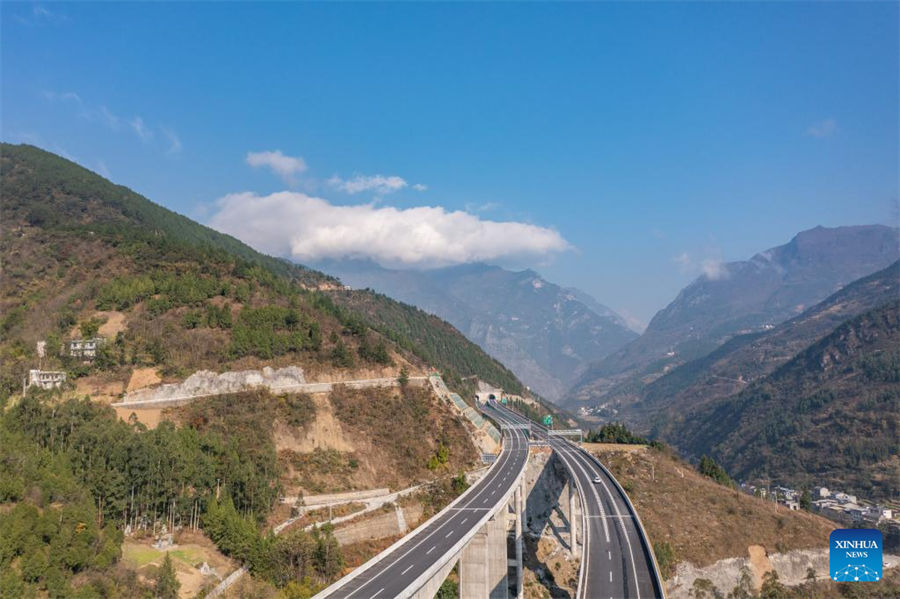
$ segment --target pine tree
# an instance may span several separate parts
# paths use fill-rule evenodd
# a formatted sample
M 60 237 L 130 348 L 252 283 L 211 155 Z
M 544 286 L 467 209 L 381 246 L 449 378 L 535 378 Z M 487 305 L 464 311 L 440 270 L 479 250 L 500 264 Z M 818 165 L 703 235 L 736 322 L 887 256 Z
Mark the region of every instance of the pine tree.
M 171 559 L 167 551 L 162 565 L 156 575 L 155 582 L 155 595 L 157 599 L 178 599 L 178 591 L 180 588 Z

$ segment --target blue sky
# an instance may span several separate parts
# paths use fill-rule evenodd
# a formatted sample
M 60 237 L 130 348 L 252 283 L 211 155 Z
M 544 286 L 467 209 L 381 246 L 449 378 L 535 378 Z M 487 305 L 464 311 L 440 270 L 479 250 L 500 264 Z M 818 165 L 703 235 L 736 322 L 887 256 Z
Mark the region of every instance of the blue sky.
M 554 282 L 580 287 L 615 309 L 645 322 L 683 286 L 716 261 L 743 259 L 816 225 L 896 223 L 898 194 L 898 11 L 896 3 L 544 4 L 105 4 L 2 3 L 2 139 L 32 143 L 64 155 L 181 213 L 237 234 L 268 251 L 291 253 L 297 258 L 369 251 L 382 262 L 417 267 L 478 259 L 535 269 Z

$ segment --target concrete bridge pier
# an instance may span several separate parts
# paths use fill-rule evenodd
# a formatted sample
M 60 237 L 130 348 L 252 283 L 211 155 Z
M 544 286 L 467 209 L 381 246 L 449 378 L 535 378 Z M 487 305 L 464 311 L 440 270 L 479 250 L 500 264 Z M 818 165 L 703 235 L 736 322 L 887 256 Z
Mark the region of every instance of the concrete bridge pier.
M 493 599 L 508 599 L 508 568 L 507 545 L 508 531 L 507 527 L 508 521 L 506 506 L 487 522 L 488 533 L 488 573 L 489 591 L 488 598 Z
M 458 554 L 452 559 L 424 584 L 425 585 L 412 595 L 411 599 L 433 599 L 443 583 L 454 567 L 460 559 L 460 554 Z
M 568 483 L 569 493 L 569 514 L 570 542 L 572 555 L 576 558 L 580 557 L 580 553 L 578 547 L 577 531 L 578 523 L 577 525 L 578 519 L 576 516 L 576 484 L 573 478 Z
M 523 522 L 525 515 L 524 503 L 525 489 L 524 476 L 515 493 L 515 549 L 516 571 L 516 599 L 523 599 Z
M 460 570 L 459 574 L 460 580 L 460 597 L 487 598 L 489 593 L 488 578 L 488 545 L 487 540 L 488 534 L 487 525 L 479 529 L 463 549 L 460 560 Z
M 497 513 L 474 535 L 462 552 L 460 562 L 460 597 L 475 599 L 507 599 L 507 534 L 505 513 Z

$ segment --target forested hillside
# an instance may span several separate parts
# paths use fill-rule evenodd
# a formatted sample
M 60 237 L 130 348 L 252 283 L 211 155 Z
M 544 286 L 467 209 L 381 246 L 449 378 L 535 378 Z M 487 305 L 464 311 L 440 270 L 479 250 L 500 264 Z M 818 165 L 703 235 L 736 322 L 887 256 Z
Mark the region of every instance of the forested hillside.
M 150 428 L 135 420 L 122 421 L 106 403 L 139 385 L 181 380 L 199 369 L 220 371 L 296 365 L 312 380 L 423 373 L 436 368 L 447 374 L 452 387 L 476 377 L 514 389 L 522 388 L 514 376 L 445 323 L 403 304 L 361 291 L 343 299 L 328 276 L 257 253 L 249 247 L 176 214 L 69 161 L 34 147 L 0 145 L 2 279 L 0 283 L 0 452 L 0 596 L 123 597 L 155 596 L 163 586 L 122 566 L 120 545 L 126 528 L 140 535 L 159 535 L 163 529 L 200 529 L 226 554 L 249 567 L 255 579 L 282 589 L 291 597 L 307 597 L 342 571 L 341 553 L 327 529 L 316 534 L 294 531 L 276 539 L 264 525 L 287 480 L 294 488 L 315 488 L 320 482 L 307 472 L 321 455 L 338 459 L 351 476 L 365 470 L 368 477 L 390 470 L 389 486 L 425 481 L 470 467 L 476 454 L 462 426 L 444 405 L 423 390 L 404 386 L 387 398 L 363 393 L 330 401 L 333 418 L 351 432 L 355 451 L 322 450 L 307 454 L 287 450 L 315 421 L 322 407 L 305 395 L 274 396 L 259 390 L 206 399 L 166 414 Z M 23 377 L 37 367 L 65 372 L 68 381 L 58 390 L 23 389 Z M 94 359 L 70 354 L 69 341 L 100 338 Z M 362 455 L 387 430 L 394 442 Z M 436 468 L 428 467 L 436 453 L 444 458 Z M 314 474 L 328 475 L 323 465 Z
M 74 376 L 102 373 L 105 378 L 125 381 L 132 367 L 157 366 L 165 376 L 178 379 L 201 367 L 218 370 L 298 363 L 311 371 L 389 365 L 398 360 L 446 370 L 457 378 L 473 375 L 514 390 L 522 388 L 513 375 L 447 324 L 406 305 L 366 292 L 353 292 L 353 301 L 334 302 L 327 292 L 337 283 L 320 273 L 262 255 L 242 243 L 167 210 L 71 162 L 34 147 L 2 145 L 3 232 L 0 242 L 4 259 L 0 299 L 2 342 L 0 346 L 2 390 L 4 398 L 21 387 L 22 375 L 36 361 L 35 342 L 47 340 L 47 366 L 69 369 Z M 125 320 L 90 369 L 59 356 L 61 343 L 73 336 L 92 336 L 109 321 Z
M 369 291 L 347 290 L 336 290 L 327 293 L 335 303 L 348 308 L 361 315 L 366 322 L 402 347 L 415 351 L 430 364 L 444 364 L 444 378 L 451 385 L 465 385 L 461 378 L 476 372 L 481 379 L 496 385 L 513 394 L 524 393 L 524 387 L 514 374 L 496 360 L 481 352 L 470 352 L 472 344 L 456 332 L 450 324 L 417 308 L 392 299 L 384 295 Z
M 662 433 L 668 424 L 685 418 L 709 402 L 738 393 L 748 385 L 769 375 L 796 355 L 849 319 L 886 303 L 900 295 L 900 261 L 891 266 L 855 281 L 800 315 L 765 332 L 736 336 L 706 356 L 678 367 L 643 388 L 640 393 L 640 398 L 629 411 L 630 420 L 645 428 L 655 424 Z
M 773 373 L 737 395 L 716 401 L 674 425 L 668 435 L 680 448 L 696 455 L 711 454 L 739 479 L 759 479 L 810 487 L 817 484 L 853 489 L 869 497 L 887 497 L 894 493 L 900 471 L 900 302 L 894 300 L 848 321 L 799 354 Z

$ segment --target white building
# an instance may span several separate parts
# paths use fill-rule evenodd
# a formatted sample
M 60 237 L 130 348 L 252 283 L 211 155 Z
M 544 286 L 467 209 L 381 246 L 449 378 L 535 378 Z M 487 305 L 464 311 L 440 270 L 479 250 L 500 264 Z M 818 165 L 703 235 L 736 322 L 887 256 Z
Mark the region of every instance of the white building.
M 28 378 L 24 387 L 36 386 L 45 389 L 60 388 L 66 381 L 66 373 L 59 371 L 47 371 L 33 369 L 29 370 Z
M 830 490 L 826 487 L 817 487 L 814 493 L 814 497 L 818 499 L 824 499 L 829 498 L 831 494 Z
M 883 506 L 870 506 L 865 509 L 864 516 L 865 519 L 873 521 L 877 523 L 883 520 L 890 520 L 893 516 L 892 510 Z
M 106 340 L 101 337 L 87 339 L 78 339 L 69 341 L 67 350 L 68 356 L 90 359 L 95 358 L 98 349 Z
M 857 504 L 857 497 L 854 495 L 850 495 L 846 493 L 841 492 L 833 493 L 833 498 L 839 502 L 845 504 Z

